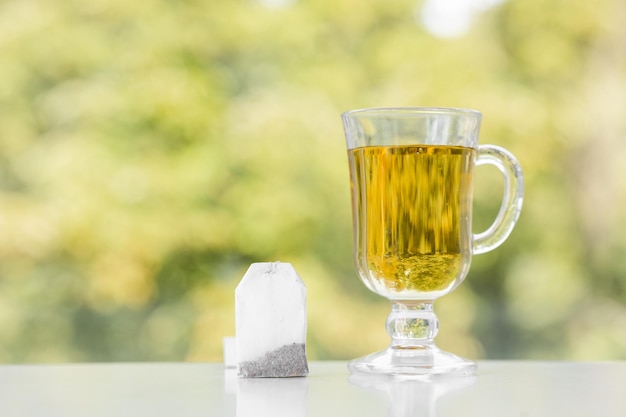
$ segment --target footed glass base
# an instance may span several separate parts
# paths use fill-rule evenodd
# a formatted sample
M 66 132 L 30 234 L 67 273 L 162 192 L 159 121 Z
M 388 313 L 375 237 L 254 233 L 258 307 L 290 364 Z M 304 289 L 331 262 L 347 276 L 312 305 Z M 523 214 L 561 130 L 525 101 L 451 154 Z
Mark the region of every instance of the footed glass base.
M 426 376 L 431 375 L 450 375 L 459 376 L 474 375 L 476 370 L 476 363 L 447 352 L 441 350 L 433 344 L 420 346 L 404 347 L 390 347 L 383 351 L 371 354 L 351 361 L 348 366 L 351 372 L 355 373 Z

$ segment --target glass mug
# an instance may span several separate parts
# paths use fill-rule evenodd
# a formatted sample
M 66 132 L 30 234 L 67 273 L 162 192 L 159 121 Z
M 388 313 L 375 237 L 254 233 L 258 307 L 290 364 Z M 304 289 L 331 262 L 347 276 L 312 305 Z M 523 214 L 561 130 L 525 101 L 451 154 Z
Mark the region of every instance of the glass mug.
M 472 255 L 490 251 L 504 242 L 511 232 L 519 216 L 523 200 L 523 176 L 519 163 L 507 150 L 493 145 L 478 145 L 478 136 L 482 115 L 479 111 L 451 108 L 375 108 L 349 111 L 342 114 L 349 160 L 353 216 L 353 252 L 356 269 L 363 283 L 372 291 L 392 301 L 392 309 L 387 321 L 387 331 L 391 338 L 391 345 L 385 350 L 351 361 L 349 365 L 351 371 L 382 374 L 472 374 L 476 371 L 474 362 L 441 350 L 433 343 L 439 324 L 433 309 L 434 300 L 452 291 L 463 281 L 469 270 Z M 483 233 L 472 234 L 472 215 L 473 173 L 476 165 L 494 164 L 504 176 L 504 199 L 494 223 Z

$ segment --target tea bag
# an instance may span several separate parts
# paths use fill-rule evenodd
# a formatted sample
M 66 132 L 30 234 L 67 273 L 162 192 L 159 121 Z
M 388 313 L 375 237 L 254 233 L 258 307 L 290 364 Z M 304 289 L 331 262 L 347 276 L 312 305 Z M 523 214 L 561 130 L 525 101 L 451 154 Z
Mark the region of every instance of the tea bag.
M 245 378 L 266 377 L 288 377 L 307 376 L 308 370 L 305 347 L 306 335 L 306 287 L 290 263 L 269 262 L 252 264 L 237 287 L 235 293 L 237 363 L 238 375 Z

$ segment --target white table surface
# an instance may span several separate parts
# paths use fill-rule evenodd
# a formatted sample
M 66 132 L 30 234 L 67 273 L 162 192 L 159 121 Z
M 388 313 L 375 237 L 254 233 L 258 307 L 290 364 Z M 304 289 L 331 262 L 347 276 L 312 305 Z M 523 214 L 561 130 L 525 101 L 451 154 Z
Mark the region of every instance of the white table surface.
M 4 417 L 33 416 L 59 417 L 90 416 L 176 417 L 259 416 L 324 416 L 430 416 L 531 417 L 540 416 L 587 417 L 626 416 L 626 362 L 549 362 L 483 361 L 478 364 L 478 375 L 472 379 L 439 379 L 430 382 L 351 377 L 344 362 L 309 362 L 310 374 L 307 378 L 263 379 L 238 379 L 233 370 L 226 370 L 222 364 L 176 363 L 28 365 L 0 365 L 0 415 Z

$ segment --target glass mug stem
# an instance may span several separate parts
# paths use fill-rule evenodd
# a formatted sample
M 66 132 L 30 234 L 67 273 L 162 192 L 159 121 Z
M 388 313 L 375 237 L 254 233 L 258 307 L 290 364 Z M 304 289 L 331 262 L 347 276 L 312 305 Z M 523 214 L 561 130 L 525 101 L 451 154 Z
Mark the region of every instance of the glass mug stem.
M 387 332 L 391 338 L 391 347 L 398 349 L 409 349 L 422 348 L 433 345 L 433 341 L 438 331 L 438 321 L 433 309 L 433 302 L 429 300 L 428 301 L 398 302 L 393 302 L 391 312 L 387 319 Z

